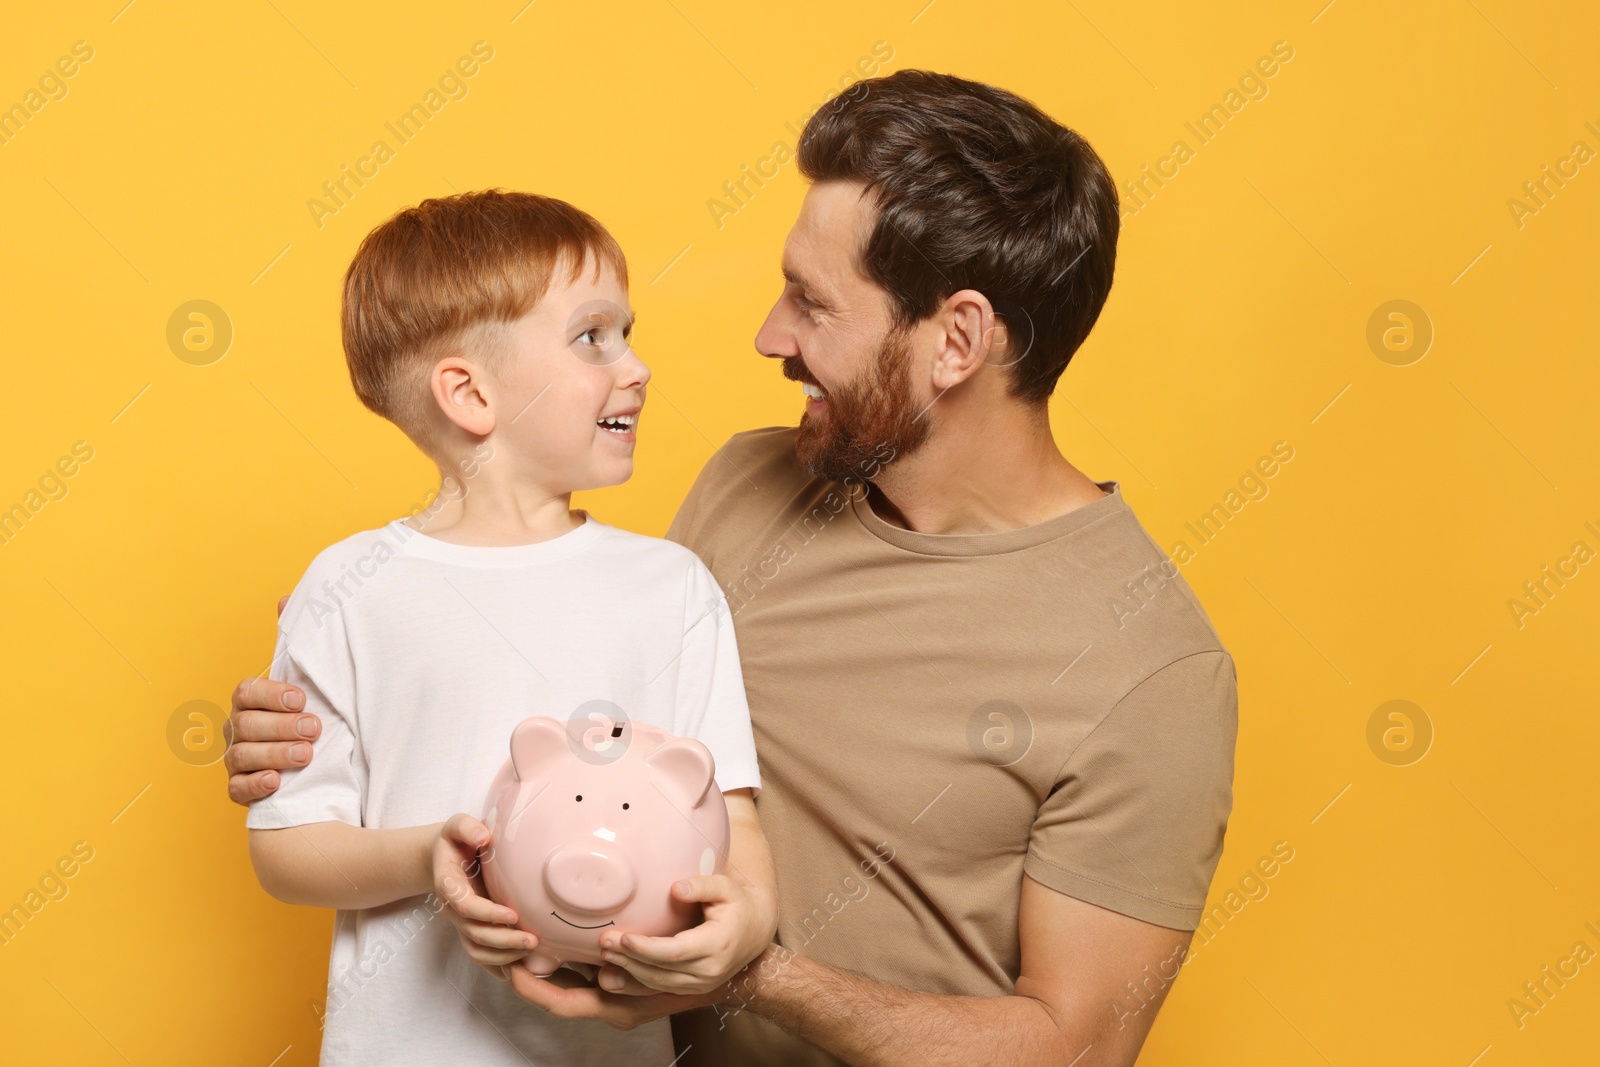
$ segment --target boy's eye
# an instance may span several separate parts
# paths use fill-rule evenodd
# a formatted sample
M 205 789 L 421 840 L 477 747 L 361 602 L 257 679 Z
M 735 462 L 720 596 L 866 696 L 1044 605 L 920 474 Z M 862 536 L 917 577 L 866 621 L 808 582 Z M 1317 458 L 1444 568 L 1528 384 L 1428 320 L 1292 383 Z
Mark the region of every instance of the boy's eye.
M 598 366 L 610 365 L 628 354 L 628 338 L 633 318 L 627 310 L 609 301 L 600 299 L 587 302 L 574 311 L 568 319 L 569 350 L 583 362 Z

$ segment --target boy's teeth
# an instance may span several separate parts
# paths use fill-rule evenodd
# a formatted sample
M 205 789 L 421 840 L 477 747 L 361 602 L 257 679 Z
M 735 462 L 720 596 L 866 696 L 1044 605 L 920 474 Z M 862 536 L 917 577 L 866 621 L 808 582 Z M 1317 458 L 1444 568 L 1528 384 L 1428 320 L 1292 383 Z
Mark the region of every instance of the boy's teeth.
M 624 430 L 631 429 L 635 421 L 635 416 L 624 415 L 622 416 L 607 417 L 597 420 L 598 424 L 606 428 L 615 430 L 619 429 Z
M 802 382 L 801 384 L 804 395 L 811 398 L 822 398 L 825 394 L 821 388 L 810 383 Z

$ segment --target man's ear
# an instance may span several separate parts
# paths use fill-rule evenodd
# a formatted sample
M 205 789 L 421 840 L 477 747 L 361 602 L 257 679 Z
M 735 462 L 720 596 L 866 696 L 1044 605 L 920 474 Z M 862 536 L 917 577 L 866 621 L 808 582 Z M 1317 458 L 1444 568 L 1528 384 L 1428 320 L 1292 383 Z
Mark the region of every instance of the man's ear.
M 995 353 L 1004 353 L 1005 329 L 1003 321 L 998 319 L 988 298 L 976 290 L 964 289 L 950 294 L 937 314 L 939 330 L 931 357 L 931 385 L 938 390 L 947 390 L 970 378 Z
M 485 391 L 490 385 L 484 368 L 457 356 L 451 356 L 438 360 L 429 373 L 430 390 L 437 405 L 450 421 L 467 432 L 478 437 L 487 436 L 495 427 L 495 416 Z

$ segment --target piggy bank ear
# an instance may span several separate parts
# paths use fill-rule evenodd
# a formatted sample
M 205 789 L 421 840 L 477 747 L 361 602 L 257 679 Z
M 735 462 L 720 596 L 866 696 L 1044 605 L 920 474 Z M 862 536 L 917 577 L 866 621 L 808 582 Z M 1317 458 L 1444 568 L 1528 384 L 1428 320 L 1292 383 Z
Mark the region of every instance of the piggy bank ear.
M 519 782 L 546 779 L 566 749 L 566 732 L 559 723 L 547 717 L 531 717 L 520 723 L 513 732 L 510 743 L 510 757 Z
M 714 781 L 714 760 L 708 748 L 694 739 L 678 738 L 658 746 L 646 756 L 645 761 L 651 783 L 676 804 L 686 809 L 696 808 L 704 801 Z

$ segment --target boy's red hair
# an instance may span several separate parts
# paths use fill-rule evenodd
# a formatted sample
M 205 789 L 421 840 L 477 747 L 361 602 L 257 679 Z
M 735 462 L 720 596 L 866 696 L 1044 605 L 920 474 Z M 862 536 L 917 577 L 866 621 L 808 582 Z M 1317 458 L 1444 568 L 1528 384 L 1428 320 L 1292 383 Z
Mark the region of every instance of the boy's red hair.
M 433 400 L 426 385 L 427 373 L 438 360 L 465 346 L 472 356 L 492 365 L 498 353 L 492 343 L 467 344 L 481 326 L 511 323 L 531 310 L 546 293 L 558 269 L 565 266 L 568 285 L 577 280 L 587 262 L 597 275 L 604 263 L 627 285 L 626 261 L 618 243 L 596 219 L 560 199 L 495 189 L 430 199 L 403 210 L 373 230 L 361 244 L 346 274 L 342 308 L 342 340 L 354 390 L 368 408 L 394 423 L 425 451 L 430 451 Z

